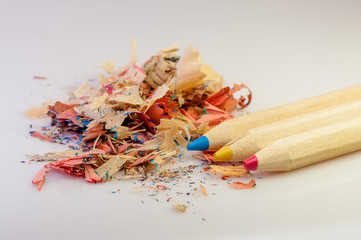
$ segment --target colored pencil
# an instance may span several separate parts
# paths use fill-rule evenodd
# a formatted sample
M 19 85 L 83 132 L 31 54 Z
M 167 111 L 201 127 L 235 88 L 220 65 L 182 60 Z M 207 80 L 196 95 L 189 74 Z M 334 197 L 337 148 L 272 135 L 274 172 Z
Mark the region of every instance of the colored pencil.
M 337 123 L 340 123 L 357 117 L 361 117 L 361 100 L 356 100 L 358 101 L 339 105 L 321 110 L 319 111 L 291 118 L 251 129 L 245 132 L 239 137 L 216 152 L 214 156 L 216 161 L 243 161 L 262 149 L 279 139 L 318 128 Z
M 203 151 L 208 150 L 217 150 L 240 135 L 245 131 L 252 128 L 293 117 L 312 112 L 329 107 L 341 104 L 355 100 L 361 99 L 361 84 L 358 85 L 310 98 L 279 106 L 265 110 L 231 119 L 224 122 L 215 127 L 198 139 L 187 146 L 188 150 L 199 150 Z
M 267 146 L 242 163 L 247 170 L 272 171 L 288 171 L 316 163 L 356 151 L 361 149 L 361 116 L 344 122 L 330 125 L 280 139 Z

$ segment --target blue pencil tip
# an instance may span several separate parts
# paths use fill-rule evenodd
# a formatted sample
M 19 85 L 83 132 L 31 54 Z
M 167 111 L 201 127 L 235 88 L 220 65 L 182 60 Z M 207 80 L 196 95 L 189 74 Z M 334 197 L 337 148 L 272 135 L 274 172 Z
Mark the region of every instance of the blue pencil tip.
M 208 150 L 209 146 L 209 142 L 207 137 L 206 136 L 202 136 L 193 142 L 189 144 L 188 143 L 187 149 L 190 150 L 203 151 Z

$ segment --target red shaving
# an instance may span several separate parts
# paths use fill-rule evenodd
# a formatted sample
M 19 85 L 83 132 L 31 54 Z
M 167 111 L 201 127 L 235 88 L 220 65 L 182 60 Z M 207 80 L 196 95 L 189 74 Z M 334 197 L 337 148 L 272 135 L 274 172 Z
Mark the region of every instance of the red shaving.
M 184 109 L 180 109 L 179 112 L 181 113 L 189 119 L 190 119 L 192 123 L 196 123 L 197 122 L 196 118 L 193 117 L 192 114 L 191 114 L 187 111 Z
M 162 185 L 158 185 L 156 186 L 158 189 L 162 189 L 166 190 L 168 188 L 166 186 Z
M 109 152 L 113 150 L 107 145 L 108 144 L 103 143 L 101 144 L 96 148 L 99 149 L 106 151 L 104 152 L 107 153 L 111 153 Z
M 54 141 L 50 138 L 46 136 L 39 132 L 35 131 L 33 132 L 32 132 L 29 134 L 33 137 L 38 138 L 45 141 L 52 142 Z
M 96 139 L 99 135 L 102 136 L 107 132 L 104 129 L 103 131 L 104 125 L 105 124 L 98 124 L 92 127 L 93 128 L 88 129 L 88 131 L 83 133 L 83 135 L 86 137 L 82 138 L 82 142 L 85 142 L 92 139 Z
M 71 108 L 72 108 L 72 106 L 67 104 L 65 104 L 61 102 L 57 101 L 54 105 L 53 107 L 49 106 L 49 110 L 53 110 L 56 114 L 59 114 Z
M 223 180 L 229 180 L 230 178 L 230 176 L 225 175 L 220 178 Z
M 126 155 L 130 156 L 134 156 L 140 151 L 137 150 L 135 150 L 130 152 Z
M 233 117 L 230 113 L 238 107 L 245 108 L 250 102 L 252 97 L 250 90 L 248 95 L 242 96 L 238 100 L 234 96 L 235 92 L 249 88 L 243 84 L 220 89 L 217 79 L 206 81 L 202 72 L 202 78 L 189 85 L 189 89 L 182 89 L 181 80 L 176 78 L 178 84 L 172 84 L 173 79 L 176 75 L 176 66 L 179 56 L 172 52 L 176 49 L 162 51 L 142 67 L 138 67 L 134 64 L 128 64 L 119 71 L 115 70 L 112 62 L 105 63 L 104 68 L 110 76 L 101 77 L 102 89 L 94 93 L 94 98 L 85 97 L 76 104 L 66 104 L 58 102 L 48 108 L 48 114 L 52 119 L 51 126 L 41 129 L 48 132 L 47 136 L 39 132 L 31 132 L 31 136 L 50 142 L 71 143 L 75 141 L 79 151 L 77 156 L 48 163 L 33 179 L 33 183 L 38 185 L 39 191 L 45 180 L 46 169 L 52 169 L 64 172 L 73 176 L 82 177 L 88 182 L 102 182 L 100 175 L 108 169 L 113 172 L 125 170 L 125 175 L 133 175 L 134 171 L 142 174 L 153 169 L 148 161 L 161 158 L 159 151 L 165 152 L 164 160 L 169 160 L 178 154 L 178 146 L 187 144 L 181 137 L 202 133 L 224 121 Z M 162 121 L 176 117 L 191 129 L 174 133 L 181 125 L 171 129 L 162 129 L 159 133 L 157 127 Z M 255 187 L 253 183 L 244 184 L 235 182 L 230 185 L 239 188 Z M 164 191 L 168 188 L 162 185 L 137 187 Z M 203 152 L 205 159 L 210 162 L 214 161 L 213 152 Z M 120 162 L 115 158 L 108 164 L 107 159 L 111 159 L 119 154 L 128 156 Z M 142 149 L 142 145 L 155 138 L 161 141 L 150 142 L 151 146 Z M 174 178 L 181 177 L 176 170 L 168 174 Z M 200 183 L 203 194 L 207 196 L 207 189 Z M 210 168 L 204 166 L 203 171 L 207 172 Z M 154 149 L 152 144 L 158 144 L 158 148 Z M 190 165 L 189 170 L 195 167 Z
M 108 143 L 114 154 L 118 153 L 117 152 L 115 149 L 115 148 L 109 136 L 107 134 L 107 139 Z
M 155 134 L 157 129 L 156 128 L 155 124 L 153 123 L 149 117 L 145 114 L 140 112 L 136 112 L 137 115 L 140 120 L 144 125 L 147 130 L 153 134 Z
M 204 114 L 201 118 L 197 120 L 198 123 L 207 122 L 209 123 L 209 126 L 213 126 L 217 125 L 225 120 L 233 118 L 233 116 L 225 111 L 206 102 L 205 104 L 206 114 Z
M 204 157 L 207 161 L 211 163 L 214 162 L 214 152 L 209 152 L 203 151 L 201 152 Z
M 85 164 L 84 166 L 85 170 L 85 179 L 86 181 L 91 183 L 102 182 L 102 180 L 95 172 L 93 168 L 89 165 Z
M 80 164 L 81 164 L 85 163 L 83 162 L 83 158 L 81 157 L 82 158 L 74 159 L 66 159 L 54 162 L 49 163 L 48 165 L 58 166 L 62 166 L 69 167 L 76 166 Z
M 229 94 L 230 88 L 228 87 L 226 87 L 222 89 L 206 99 L 205 101 L 215 106 L 220 106 L 226 102 L 231 96 Z
M 37 184 L 38 183 L 44 179 L 47 172 L 47 170 L 45 166 L 35 175 L 35 176 L 32 181 L 33 184 Z
M 163 103 L 156 103 L 149 107 L 149 108 L 145 113 L 151 120 L 154 124 L 159 125 L 161 116 L 165 107 Z
M 226 110 L 227 112 L 231 112 L 236 109 L 237 104 L 243 109 L 249 105 L 252 99 L 252 93 L 249 88 L 245 85 L 244 84 L 238 85 L 239 84 L 234 84 L 233 88 L 226 87 L 222 89 L 216 93 L 206 99 L 205 102 L 207 102 L 223 110 Z M 242 89 L 246 89 L 250 92 L 249 93 L 246 97 L 242 96 L 241 96 L 239 100 L 236 100 L 233 96 L 233 94 L 241 90 Z
M 124 151 L 130 146 L 132 145 L 130 144 L 125 144 L 123 145 L 119 147 L 118 148 L 117 154 L 118 152 L 118 154 Z
M 144 162 L 152 160 L 161 154 L 159 152 L 158 154 L 150 155 L 148 155 L 144 157 L 138 159 L 131 164 L 130 163 L 130 167 L 132 167 L 140 164 Z
M 43 185 L 45 181 L 45 178 L 41 179 L 41 181 L 39 183 L 38 187 L 38 191 L 40 191 L 41 190 Z
M 254 179 L 253 179 L 248 182 L 249 183 L 234 182 L 228 185 L 231 187 L 237 189 L 243 189 L 254 188 L 256 185 L 256 183 Z

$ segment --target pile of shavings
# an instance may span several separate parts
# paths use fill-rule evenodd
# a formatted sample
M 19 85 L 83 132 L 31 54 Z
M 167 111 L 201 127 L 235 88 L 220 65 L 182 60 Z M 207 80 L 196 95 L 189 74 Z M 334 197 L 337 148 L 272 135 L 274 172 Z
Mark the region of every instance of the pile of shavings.
M 176 161 L 190 141 L 197 138 L 224 120 L 233 118 L 231 111 L 245 108 L 251 101 L 251 92 L 245 84 L 234 84 L 233 88 L 223 86 L 223 78 L 202 61 L 199 52 L 190 46 L 185 49 L 182 56 L 176 55 L 179 48 L 176 44 L 160 51 L 142 65 L 137 65 L 133 46 L 131 50 L 131 62 L 117 69 L 112 61 L 105 62 L 102 67 L 106 72 L 100 76 L 101 89 L 97 89 L 85 83 L 73 93 L 72 103 L 65 103 L 59 101 L 49 105 L 45 103 L 42 107 L 29 109 L 26 113 L 29 118 L 40 118 L 47 114 L 51 119 L 51 124 L 40 131 L 30 131 L 31 136 L 47 141 L 64 144 L 72 140 L 72 150 L 61 152 L 49 153 L 44 156 L 30 156 L 34 159 L 48 162 L 33 179 L 33 184 L 38 184 L 38 190 L 42 189 L 45 179 L 46 173 L 51 170 L 61 171 L 76 177 L 85 178 L 86 182 L 96 183 L 111 180 L 114 174 L 122 171 L 123 179 L 139 178 L 144 180 L 149 172 L 157 172 L 159 168 L 172 161 Z M 248 95 L 235 99 L 234 94 L 242 89 L 248 90 Z M 214 173 L 221 172 L 224 176 L 226 169 L 212 168 Z M 243 169 L 235 169 L 243 174 Z M 233 175 L 236 170 L 230 170 Z

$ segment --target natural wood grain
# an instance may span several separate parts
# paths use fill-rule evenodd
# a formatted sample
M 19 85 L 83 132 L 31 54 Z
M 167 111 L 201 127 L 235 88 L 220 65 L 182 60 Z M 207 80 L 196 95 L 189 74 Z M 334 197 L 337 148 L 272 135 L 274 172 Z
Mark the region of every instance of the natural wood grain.
M 255 154 L 258 160 L 258 166 L 257 170 L 264 171 L 286 171 L 291 170 L 312 164 L 332 158 L 356 151 L 361 149 L 361 116 L 341 123 L 334 124 L 284 138 L 276 141 Z
M 293 117 L 312 112 L 329 107 L 341 104 L 355 100 L 361 99 L 361 85 L 358 85 L 332 92 L 318 96 L 309 98 L 291 103 L 279 106 L 265 110 L 228 120 L 222 123 L 205 134 L 209 141 L 209 150 L 217 150 L 243 133 L 244 131 L 263 125 Z
M 346 121 L 357 117 L 361 117 L 361 101 L 358 101 L 345 104 L 339 105 L 315 112 L 291 118 L 251 129 L 245 132 L 238 140 L 231 144 L 229 146 L 233 153 L 233 157 L 230 161 L 243 161 L 270 144 L 279 139 L 300 133 L 329 125 Z

